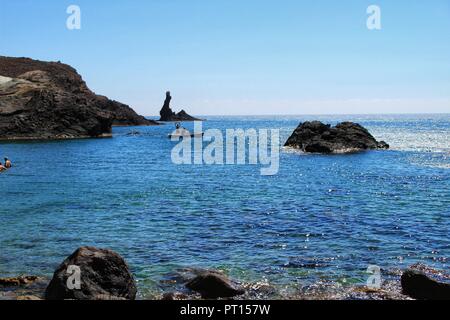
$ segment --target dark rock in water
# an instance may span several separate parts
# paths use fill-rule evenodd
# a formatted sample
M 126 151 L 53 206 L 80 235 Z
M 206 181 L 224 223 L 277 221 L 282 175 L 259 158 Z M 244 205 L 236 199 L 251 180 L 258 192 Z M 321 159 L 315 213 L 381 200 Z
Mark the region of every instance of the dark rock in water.
M 162 108 L 160 112 L 160 117 L 161 115 L 160 121 L 170 122 L 181 121 L 199 121 L 201 120 L 194 117 L 193 117 L 188 114 L 183 110 L 182 110 L 178 113 L 173 112 L 171 108 L 170 109 L 170 104 L 172 97 L 171 98 L 170 92 L 166 92 L 166 96 L 163 107 Z
M 138 131 L 133 131 L 129 132 L 125 135 L 130 136 L 138 136 L 142 135 L 142 133 Z
M 384 141 L 380 141 L 376 143 L 378 144 L 377 145 L 376 149 L 388 150 L 390 147 L 390 145 Z
M 24 58 L 13 58 L 0 56 L 0 139 L 58 139 L 111 136 L 111 125 L 153 125 L 158 123 L 138 115 L 128 106 L 96 94 L 91 91 L 76 70 L 69 66 L 58 62 L 45 62 Z
M 401 278 L 401 282 L 403 293 L 415 299 L 426 300 L 450 300 L 450 283 L 445 283 L 439 282 L 429 277 L 424 273 L 419 271 L 413 270 L 408 270 L 403 273 Z
M 191 290 L 197 292 L 201 294 L 203 298 L 207 299 L 226 298 L 232 297 L 244 294 L 245 290 L 222 274 L 218 272 L 211 271 L 207 271 L 197 276 L 186 284 L 186 287 Z
M 285 146 L 295 148 L 310 153 L 323 153 L 323 154 L 352 152 L 373 149 L 389 149 L 389 145 L 383 141 L 379 142 L 363 127 L 358 124 L 350 122 L 345 122 L 338 124 L 335 128 L 318 121 L 301 123 L 287 141 Z
M 188 296 L 186 294 L 178 292 L 170 292 L 163 295 L 162 300 L 170 301 L 183 300 L 187 300 L 188 298 Z
M 129 270 L 128 266 L 122 257 L 113 251 L 91 247 L 81 247 L 70 256 L 57 268 L 51 281 L 46 290 L 45 295 L 46 299 L 51 300 L 63 300 L 67 299 L 84 300 L 118 300 L 123 299 L 134 300 L 137 292 L 136 285 L 133 277 Z M 67 271 L 70 266 L 76 266 L 80 268 L 80 289 L 70 289 L 67 284 L 70 276 L 74 274 Z

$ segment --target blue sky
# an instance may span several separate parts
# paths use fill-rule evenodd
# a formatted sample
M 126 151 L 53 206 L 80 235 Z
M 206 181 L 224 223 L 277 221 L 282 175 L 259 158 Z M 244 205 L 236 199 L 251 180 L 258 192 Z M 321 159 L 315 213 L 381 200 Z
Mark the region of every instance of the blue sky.
M 43 60 L 62 61 L 75 67 L 94 91 L 130 105 L 143 115 L 158 115 L 166 90 L 172 90 L 174 108 L 187 108 L 190 113 L 202 115 L 255 114 L 340 114 L 450 112 L 450 0 L 391 0 L 387 1 L 373 0 L 312 1 L 290 0 L 135 0 L 131 1 L 81 0 L 66 1 L 62 0 L 0 0 L 0 55 L 30 57 Z M 371 3 L 381 7 L 382 30 L 369 31 L 366 26 L 367 8 Z M 81 7 L 81 30 L 66 29 L 67 6 L 75 4 Z

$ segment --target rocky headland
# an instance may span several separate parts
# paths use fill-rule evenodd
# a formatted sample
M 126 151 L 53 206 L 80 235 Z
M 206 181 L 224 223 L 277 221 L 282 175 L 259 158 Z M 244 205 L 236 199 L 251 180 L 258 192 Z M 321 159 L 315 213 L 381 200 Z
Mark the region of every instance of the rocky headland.
M 367 129 L 356 123 L 350 122 L 346 122 L 340 123 L 333 127 L 318 121 L 300 123 L 285 144 L 285 146 L 300 150 L 309 153 L 320 153 L 324 154 L 339 153 L 347 153 L 367 150 L 384 149 L 389 149 L 389 145 L 383 141 L 378 142 L 369 132 Z
M 167 122 L 188 121 L 201 121 L 201 119 L 196 118 L 186 113 L 186 111 L 182 110 L 180 112 L 176 113 L 171 109 L 170 105 L 172 98 L 170 92 L 168 92 L 170 91 L 166 92 L 166 96 L 163 107 L 162 108 L 160 112 L 160 117 L 161 115 L 160 121 Z
M 97 137 L 110 136 L 113 125 L 139 126 L 144 125 L 158 125 L 156 121 L 149 120 L 137 114 L 129 106 L 96 94 L 90 90 L 75 69 L 68 65 L 58 62 L 46 62 L 25 58 L 15 58 L 0 56 L 0 140 L 30 139 L 59 139 Z

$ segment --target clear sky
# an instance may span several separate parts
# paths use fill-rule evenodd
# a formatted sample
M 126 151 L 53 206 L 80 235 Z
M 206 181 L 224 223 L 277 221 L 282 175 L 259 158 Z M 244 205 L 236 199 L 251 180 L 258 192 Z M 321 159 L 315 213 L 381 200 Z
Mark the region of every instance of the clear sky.
M 0 55 L 30 57 L 42 60 L 62 61 L 75 67 L 95 92 L 131 105 L 138 112 L 145 115 L 156 115 L 162 105 L 166 89 L 172 91 L 174 107 L 197 115 L 298 114 L 405 113 L 450 112 L 450 0 L 341 0 L 269 0 L 70 0 L 0 0 Z M 67 7 L 76 3 L 81 9 L 81 30 L 66 29 Z M 367 30 L 367 7 L 373 3 L 381 8 L 381 30 Z

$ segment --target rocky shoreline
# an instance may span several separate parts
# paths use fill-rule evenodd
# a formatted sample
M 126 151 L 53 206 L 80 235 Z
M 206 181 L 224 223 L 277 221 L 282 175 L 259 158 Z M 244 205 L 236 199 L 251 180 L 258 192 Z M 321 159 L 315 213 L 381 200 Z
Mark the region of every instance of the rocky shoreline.
M 379 290 L 360 285 L 346 286 L 324 282 L 298 289 L 297 291 L 286 294 L 279 292 L 277 288 L 265 282 L 261 283 L 247 283 L 232 279 L 221 271 L 192 268 L 177 269 L 161 286 L 166 288 L 161 294 L 148 297 L 139 295 L 136 282 L 125 260 L 118 254 L 110 250 L 91 247 L 81 247 L 68 257 L 62 263 L 56 270 L 51 280 L 45 278 L 33 276 L 22 276 L 14 278 L 0 278 L 0 300 L 144 300 L 148 299 L 157 300 L 191 300 L 214 299 L 257 300 L 265 299 L 270 300 L 276 299 L 293 300 L 409 300 L 413 299 L 428 300 L 450 300 L 450 275 L 421 264 L 414 265 L 403 271 L 399 270 L 396 275 L 383 282 Z

